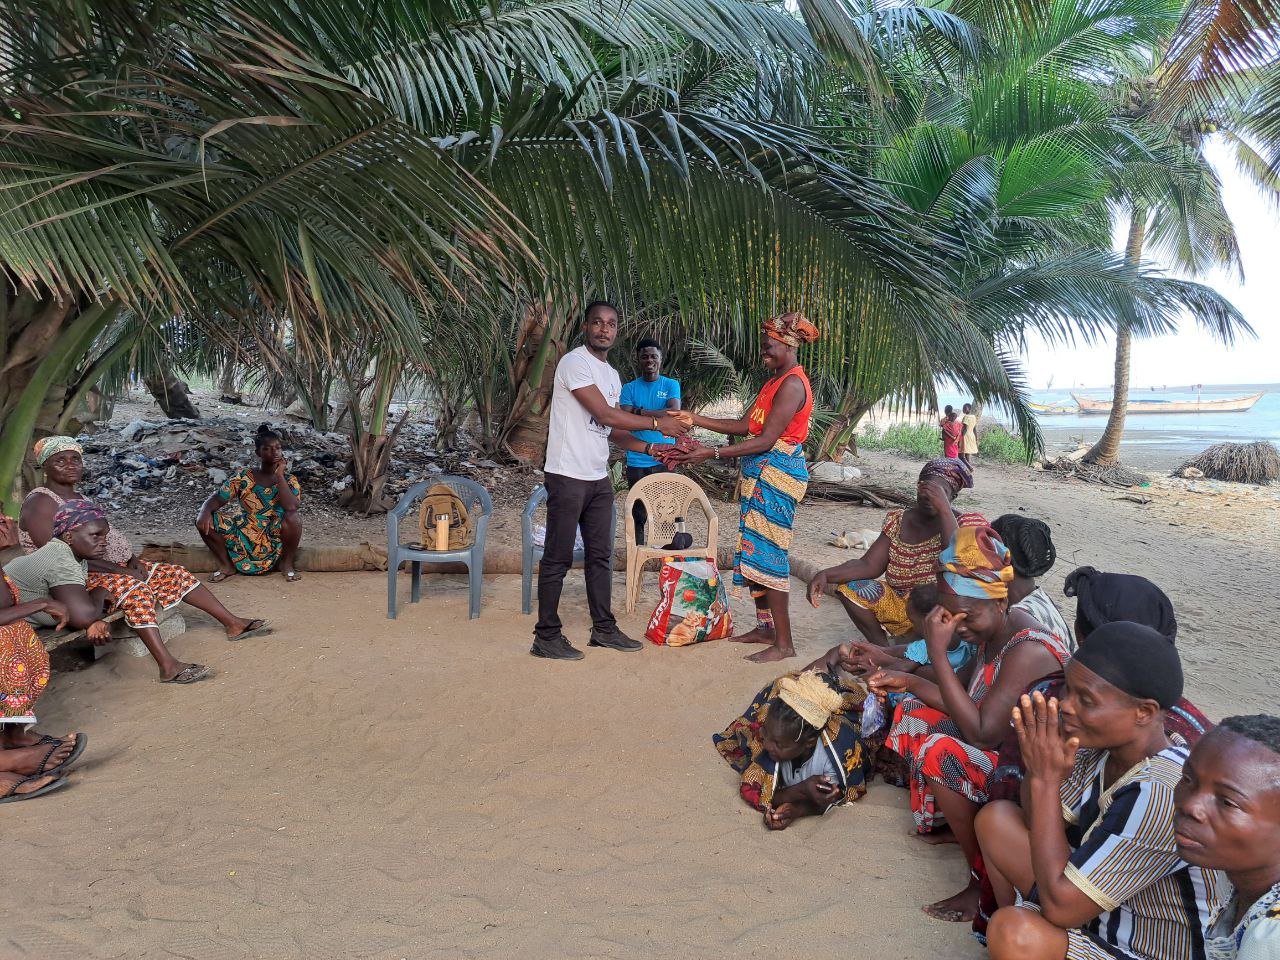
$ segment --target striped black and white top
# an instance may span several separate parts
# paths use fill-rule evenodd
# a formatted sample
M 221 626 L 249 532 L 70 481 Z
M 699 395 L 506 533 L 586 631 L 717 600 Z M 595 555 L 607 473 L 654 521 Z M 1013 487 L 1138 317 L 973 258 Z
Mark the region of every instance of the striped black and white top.
M 1140 763 L 1104 789 L 1103 778 L 1108 755 L 1107 751 L 1080 750 L 1072 775 L 1062 784 L 1061 797 L 1069 844 L 1074 849 L 1064 875 L 1103 910 L 1084 930 L 1121 955 L 1164 960 L 1205 960 L 1204 931 L 1223 894 L 1221 875 L 1185 863 L 1177 855 L 1173 829 L 1174 791 L 1189 751 L 1179 743 Z

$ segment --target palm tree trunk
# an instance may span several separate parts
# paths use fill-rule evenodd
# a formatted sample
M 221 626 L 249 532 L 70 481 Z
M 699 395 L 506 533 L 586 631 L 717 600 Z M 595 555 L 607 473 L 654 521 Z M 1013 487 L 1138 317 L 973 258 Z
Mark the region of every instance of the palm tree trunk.
M 1117 331 L 1112 407 L 1103 434 L 1085 456 L 1084 461 L 1106 466 L 1120 461 L 1120 445 L 1124 430 L 1128 404 L 1132 334 L 1126 326 Z M 1148 211 L 1144 204 L 1134 204 L 1125 253 L 1126 263 L 1134 267 L 1140 262 L 1144 245 Z
M 188 385 L 178 378 L 167 361 L 162 360 L 158 369 L 144 378 L 144 384 L 158 404 L 165 416 L 171 419 L 199 419 L 201 416 L 188 395 Z

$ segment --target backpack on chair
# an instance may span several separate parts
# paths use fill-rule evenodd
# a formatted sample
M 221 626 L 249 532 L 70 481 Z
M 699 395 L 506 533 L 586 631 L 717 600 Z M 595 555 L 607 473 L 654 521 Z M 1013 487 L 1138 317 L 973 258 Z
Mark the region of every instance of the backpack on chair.
M 472 526 L 467 509 L 461 498 L 447 484 L 439 483 L 428 488 L 422 501 L 419 517 L 420 544 L 426 549 L 436 550 L 436 517 L 444 516 L 449 519 L 448 550 L 459 550 L 471 546 L 474 539 Z

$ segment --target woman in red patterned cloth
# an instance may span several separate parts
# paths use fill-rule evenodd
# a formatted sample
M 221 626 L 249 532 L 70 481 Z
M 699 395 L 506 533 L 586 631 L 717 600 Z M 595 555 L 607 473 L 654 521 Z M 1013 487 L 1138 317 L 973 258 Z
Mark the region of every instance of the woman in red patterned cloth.
M 134 554 L 132 545 L 122 533 L 109 526 L 104 556 L 90 560 L 86 588 L 89 592 L 101 587 L 111 596 L 114 607 L 124 611 L 127 624 L 136 631 L 161 666 L 162 678 L 171 680 L 178 663 L 168 652 L 160 635 L 157 613 L 183 602 L 209 614 L 222 625 L 229 639 L 239 640 L 271 633 L 265 620 L 240 617 L 230 612 L 190 571 L 180 565 L 144 562 Z M 20 513 L 20 539 L 28 554 L 47 544 L 53 536 L 54 516 L 60 505 L 79 498 L 76 488 L 84 476 L 83 448 L 68 436 L 50 436 L 35 444 L 36 463 L 43 471 L 45 484 L 28 493 Z
M 6 577 L 0 576 L 0 803 L 15 802 L 41 796 L 66 784 L 60 773 L 78 758 L 87 744 L 87 736 L 75 733 L 59 738 L 40 735 L 32 730 L 35 723 L 34 706 L 46 688 L 49 676 L 49 655 L 25 618 L 37 613 L 46 613 L 64 624 L 68 613 L 63 605 L 49 598 L 20 604 L 18 589 Z M 18 543 L 16 524 L 0 510 L 0 550 Z
M 922 835 L 941 833 L 945 825 L 962 848 L 971 867 L 971 881 L 962 892 L 923 908 L 930 917 L 955 922 L 971 922 L 977 910 L 980 888 L 973 870 L 981 864 L 974 820 L 980 807 L 987 802 L 986 784 L 1008 726 L 1011 709 L 1028 684 L 1061 668 L 1069 656 L 1066 644 L 1023 611 L 1008 607 L 1008 584 L 1015 578 L 1009 551 L 990 527 L 959 529 L 940 557 L 937 579 L 939 605 L 925 619 L 925 639 L 936 681 L 913 674 L 881 669 L 867 680 L 871 691 L 882 698 L 891 693 L 910 694 L 898 703 L 886 744 L 906 760 L 910 769 L 910 800 L 916 831 Z M 955 636 L 977 648 L 978 657 L 958 674 L 949 661 L 947 651 Z
M 987 522 L 980 513 L 959 513 L 951 504 L 960 490 L 973 486 L 971 470 L 959 459 L 937 458 L 926 463 L 918 477 L 916 505 L 888 512 L 880 535 L 862 557 L 818 572 L 808 584 L 808 598 L 815 608 L 829 583 L 837 584 L 836 594 L 859 630 L 869 642 L 882 646 L 889 644 L 891 637 L 905 637 L 913 631 L 907 609 L 907 598 L 914 587 L 934 582 L 942 548 L 951 541 L 957 528 L 986 526 Z
M 813 404 L 812 387 L 798 359 L 799 346 L 818 340 L 819 330 L 801 314 L 794 312 L 768 319 L 762 324 L 761 359 L 770 375 L 745 417 L 733 420 L 691 415 L 693 425 L 730 436 L 745 437 L 742 442 L 725 446 L 702 446 L 669 455 L 668 462 L 684 465 L 697 464 L 709 459 L 741 459 L 739 486 L 740 515 L 739 540 L 734 569 L 735 588 L 749 588 L 756 607 L 757 627 L 731 639 L 736 642 L 769 644 L 768 648 L 746 657 L 753 662 L 776 661 L 794 656 L 788 609 L 790 582 L 789 551 L 796 508 L 807 488 L 809 475 L 802 446 L 808 435 Z

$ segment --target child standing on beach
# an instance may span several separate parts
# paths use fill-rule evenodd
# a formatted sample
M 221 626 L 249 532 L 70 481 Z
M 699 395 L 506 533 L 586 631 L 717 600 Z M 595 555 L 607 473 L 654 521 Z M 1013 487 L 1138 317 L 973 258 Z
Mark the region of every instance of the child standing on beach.
M 943 456 L 952 459 L 960 459 L 960 443 L 963 432 L 963 425 L 959 419 L 953 406 L 947 405 L 944 410 L 944 416 L 940 422 L 943 445 Z

